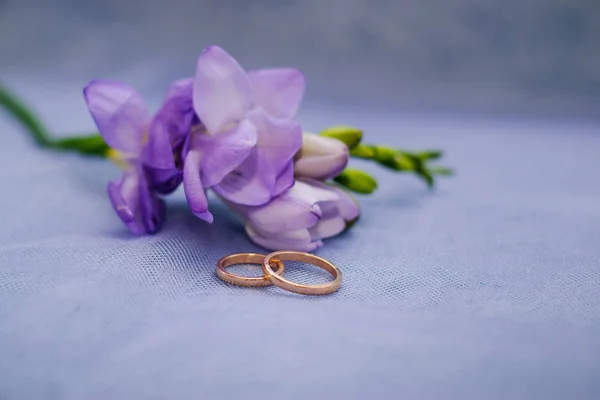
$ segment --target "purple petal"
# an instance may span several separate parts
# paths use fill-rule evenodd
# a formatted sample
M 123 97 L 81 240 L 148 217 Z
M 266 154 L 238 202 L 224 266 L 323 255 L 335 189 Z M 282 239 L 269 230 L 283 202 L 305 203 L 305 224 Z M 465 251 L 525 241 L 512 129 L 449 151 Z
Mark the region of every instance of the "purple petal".
M 305 201 L 320 202 L 333 202 L 338 201 L 339 195 L 327 185 L 313 185 L 314 180 L 302 179 L 297 179 L 295 185 L 286 194 L 305 199 Z
M 249 72 L 248 77 L 252 86 L 255 102 L 272 116 L 280 118 L 294 118 L 302 100 L 305 90 L 305 79 L 302 73 L 295 69 L 263 69 Z
M 137 186 L 133 189 L 125 183 L 128 180 L 124 177 L 115 182 L 109 182 L 108 187 L 108 195 L 115 211 L 122 221 L 133 234 L 140 235 L 144 234 L 145 231 L 141 214 L 141 208 L 137 207 L 138 201 L 133 197 L 135 192 L 137 195 Z M 125 193 L 122 192 L 122 186 L 125 186 Z
M 313 134 L 304 134 L 302 139 L 303 143 L 298 157 L 295 162 L 295 174 L 298 176 L 323 180 L 337 176 L 340 172 L 344 170 L 348 162 L 349 156 L 349 152 L 347 146 L 338 140 Z
M 172 147 L 177 147 L 182 143 L 190 132 L 195 117 L 195 113 L 193 106 L 191 87 L 189 89 L 178 93 L 167 99 L 155 117 L 156 122 L 164 124 L 169 135 L 169 139 Z
M 141 149 L 142 141 L 150 123 L 150 117 L 147 109 L 142 99 L 136 91 L 130 86 L 122 83 L 104 80 L 96 80 L 89 83 L 84 89 L 84 96 L 91 114 L 102 136 L 109 146 L 118 150 L 128 153 L 138 155 Z
M 258 109 L 252 111 L 249 115 L 249 117 L 256 127 L 258 132 L 258 141 L 257 146 L 260 152 L 261 156 L 266 158 L 269 162 L 277 175 L 281 173 L 287 168 L 289 163 L 300 149 L 302 145 L 302 131 L 300 125 L 294 121 L 287 119 L 280 119 L 271 117 L 262 110 Z
M 283 171 L 277 178 L 273 192 L 273 197 L 278 196 L 293 186 L 295 182 L 294 175 L 293 161 L 290 161 L 287 167 Z
M 159 112 L 152 122 L 149 133 L 149 138 L 147 143 L 143 150 L 143 159 L 144 165 L 152 167 L 155 169 L 174 169 L 176 168 L 171 141 L 168 121 L 164 119 Z
M 358 204 L 345 190 L 338 188 L 334 187 L 334 190 L 339 194 L 339 200 L 337 204 L 338 209 L 342 218 L 346 221 L 351 221 L 357 218 L 360 214 L 360 210 Z
M 195 115 L 192 104 L 192 82 L 190 78 L 173 84 L 169 90 L 167 98 L 153 120 L 150 129 L 148 143 L 144 146 L 142 159 L 147 172 L 152 189 L 164 194 L 173 192 L 182 181 L 182 148 L 191 130 L 192 121 Z
M 253 225 L 265 231 L 274 232 L 283 232 L 301 229 L 305 229 L 313 226 L 318 222 L 321 216 L 321 210 L 316 202 L 291 195 L 283 195 L 274 199 L 265 206 L 251 208 L 247 213 L 247 218 Z
M 163 201 L 153 196 L 149 190 L 147 183 L 139 168 L 134 168 L 124 173 L 122 177 L 116 182 L 110 182 L 108 186 L 108 193 L 112 204 L 115 210 L 121 219 L 132 233 L 139 235 L 147 233 L 154 233 L 159 230 L 164 220 L 165 214 L 165 206 Z
M 177 129 L 168 121 L 163 120 L 160 111 L 152 123 L 148 142 L 144 148 L 142 154 L 142 161 L 147 172 L 152 190 L 165 194 L 173 192 L 181 182 L 182 176 L 181 149 L 182 151 L 184 137 L 179 137 L 178 133 L 171 132 Z
M 144 167 L 151 190 L 163 194 L 169 194 L 176 190 L 181 183 L 183 178 L 183 172 L 178 169 L 157 169 L 146 166 Z
M 172 83 L 169 87 L 166 94 L 166 100 L 177 97 L 189 97 L 191 100 L 193 88 L 193 84 L 194 78 L 183 78 Z
M 142 172 L 140 171 L 140 175 L 143 179 L 140 179 L 140 195 L 141 205 L 143 212 L 144 220 L 147 233 L 156 233 L 162 226 L 166 212 L 166 207 L 164 201 L 153 195 L 149 188 L 149 186 Z
M 251 87 L 245 72 L 237 62 L 226 52 L 218 46 L 210 46 L 200 56 L 197 63 L 196 73 L 194 78 L 193 101 L 196 113 L 210 134 L 215 134 L 222 130 L 227 124 L 241 120 L 252 105 Z
M 250 239 L 255 243 L 260 246 L 270 250 L 291 250 L 309 252 L 313 251 L 322 246 L 322 241 L 312 241 L 310 234 L 306 229 L 275 234 L 264 232 L 250 224 L 246 224 L 246 231 Z
M 238 204 L 255 206 L 264 204 L 270 200 L 275 186 L 276 175 L 267 159 L 261 156 L 255 147 L 250 154 L 238 168 L 229 174 L 217 185 L 213 187 L 216 193 L 227 200 Z
M 250 207 L 245 210 L 244 217 L 256 227 L 265 231 L 274 232 L 282 232 L 309 228 L 317 224 L 323 214 L 319 204 L 333 203 L 338 200 L 338 195 L 333 191 L 313 186 L 301 181 L 296 181 L 295 185 L 281 195 L 271 200 L 269 203 L 259 207 Z
M 162 106 L 154 118 L 150 127 L 148 142 L 144 150 L 144 164 L 159 169 L 168 169 L 175 168 L 176 161 L 173 155 L 180 148 L 190 132 L 194 113 L 192 105 L 191 90 L 189 92 L 171 89 L 172 95 Z
M 185 195 L 188 203 L 193 214 L 209 223 L 213 223 L 213 216 L 208 210 L 208 202 L 204 188 L 201 179 L 200 169 L 201 161 L 201 153 L 197 150 L 190 150 L 186 157 L 183 172 L 183 182 Z
M 238 167 L 249 156 L 257 141 L 257 134 L 255 126 L 247 120 L 246 119 L 230 130 L 215 136 L 201 135 L 197 135 L 202 138 L 204 143 L 199 143 L 203 150 L 202 169 L 202 180 L 205 187 L 211 187 L 221 182 L 225 176 Z

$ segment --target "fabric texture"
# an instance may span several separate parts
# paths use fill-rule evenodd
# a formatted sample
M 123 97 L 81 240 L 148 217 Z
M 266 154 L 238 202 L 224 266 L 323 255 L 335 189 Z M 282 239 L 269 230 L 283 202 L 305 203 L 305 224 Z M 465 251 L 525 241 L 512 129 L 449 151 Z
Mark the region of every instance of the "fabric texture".
M 242 224 L 211 196 L 216 223 L 209 225 L 191 215 L 181 190 L 167 199 L 168 213 L 163 230 L 154 236 L 133 237 L 114 213 L 106 194 L 106 184 L 120 173 L 109 161 L 43 151 L 34 147 L 17 126 L 1 115 L 2 143 L 0 150 L 0 399 L 172 399 L 295 398 L 594 399 L 600 398 L 600 187 L 597 174 L 600 169 L 598 125 L 499 120 L 425 118 L 306 107 L 299 118 L 306 130 L 315 130 L 341 122 L 364 127 L 368 141 L 418 149 L 436 146 L 446 151 L 445 164 L 456 168 L 457 176 L 440 180 L 437 190 L 429 191 L 415 178 L 382 170 L 363 162 L 350 162 L 373 173 L 381 183 L 373 196 L 359 196 L 363 214 L 353 229 L 328 241 L 316 253 L 338 265 L 344 273 L 341 291 L 326 297 L 303 297 L 272 288 L 257 289 L 233 287 L 219 280 L 213 269 L 218 257 L 244 251 L 264 252 L 247 239 Z M 287 277 L 307 282 L 325 282 L 326 275 L 290 264 Z

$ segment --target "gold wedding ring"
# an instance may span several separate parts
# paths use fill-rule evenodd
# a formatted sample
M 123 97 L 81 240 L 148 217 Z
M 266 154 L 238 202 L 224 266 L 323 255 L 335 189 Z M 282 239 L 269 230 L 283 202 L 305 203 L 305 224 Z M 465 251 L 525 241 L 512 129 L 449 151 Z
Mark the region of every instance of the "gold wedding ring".
M 320 257 L 307 253 L 292 251 L 277 251 L 265 256 L 263 263 L 263 271 L 266 277 L 275 285 L 283 289 L 296 293 L 306 295 L 321 295 L 333 293 L 338 290 L 341 284 L 342 274 L 340 269 L 328 261 Z M 277 274 L 270 265 L 275 261 L 296 261 L 305 262 L 321 268 L 328 272 L 333 276 L 334 280 L 326 284 L 310 285 L 301 284 L 290 281 Z
M 228 283 L 240 286 L 251 287 L 261 287 L 271 285 L 271 281 L 265 276 L 257 277 L 247 277 L 236 275 L 226 271 L 227 267 L 238 264 L 256 264 L 261 265 L 266 258 L 266 254 L 248 253 L 238 253 L 225 256 L 218 260 L 216 267 L 216 272 L 219 278 Z M 270 261 L 276 265 L 276 269 L 273 273 L 278 276 L 283 274 L 284 270 L 284 264 L 275 258 Z
M 330 262 L 320 257 L 307 253 L 295 251 L 277 251 L 267 255 L 254 253 L 238 253 L 226 256 L 220 259 L 217 263 L 217 267 L 216 272 L 219 278 L 226 282 L 239 286 L 254 287 L 258 287 L 267 286 L 273 284 L 285 290 L 304 295 L 323 295 L 332 293 L 338 290 L 341 284 L 342 276 L 341 270 Z M 325 284 L 309 285 L 296 283 L 283 278 L 284 266 L 283 261 L 298 261 L 308 263 L 323 269 L 332 275 L 333 281 Z M 226 268 L 236 264 L 262 264 L 263 277 L 247 277 L 236 275 L 226 271 Z

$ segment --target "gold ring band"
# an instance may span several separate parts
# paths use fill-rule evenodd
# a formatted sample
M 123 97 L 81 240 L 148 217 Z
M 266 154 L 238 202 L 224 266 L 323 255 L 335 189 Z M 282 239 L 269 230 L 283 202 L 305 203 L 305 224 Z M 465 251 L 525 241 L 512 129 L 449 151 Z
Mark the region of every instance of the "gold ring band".
M 226 271 L 227 267 L 237 264 L 256 264 L 261 265 L 266 258 L 266 254 L 248 253 L 237 253 L 220 258 L 216 265 L 216 273 L 219 278 L 228 283 L 240 286 L 251 287 L 259 287 L 268 286 L 272 284 L 270 280 L 266 276 L 258 277 L 247 277 L 236 275 Z M 276 271 L 271 270 L 275 276 L 283 275 L 284 269 L 284 265 L 279 259 L 273 259 L 270 261 L 276 264 Z
M 321 295 L 333 293 L 338 290 L 341 284 L 342 276 L 340 269 L 328 261 L 312 254 L 294 251 L 276 251 L 266 256 L 263 261 L 263 271 L 266 277 L 275 285 L 283 289 L 296 293 L 306 295 Z M 277 261 L 299 261 L 311 264 L 321 268 L 330 273 L 334 279 L 332 282 L 326 284 L 310 285 L 299 284 L 288 280 L 276 273 L 271 267 L 271 263 Z

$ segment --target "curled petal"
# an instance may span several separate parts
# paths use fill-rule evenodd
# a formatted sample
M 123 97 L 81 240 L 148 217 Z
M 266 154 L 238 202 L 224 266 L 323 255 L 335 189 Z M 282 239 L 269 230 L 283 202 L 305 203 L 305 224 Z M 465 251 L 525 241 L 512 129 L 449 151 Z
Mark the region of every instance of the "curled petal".
M 202 180 L 205 187 L 211 187 L 221 182 L 225 176 L 238 167 L 249 156 L 257 141 L 257 133 L 253 124 L 246 120 L 244 120 L 233 128 L 214 137 L 206 135 L 199 136 L 198 146 L 202 148 Z
M 204 188 L 201 179 L 200 167 L 201 163 L 201 153 L 196 150 L 192 150 L 187 153 L 183 171 L 183 178 L 184 192 L 189 206 L 193 214 L 209 223 L 213 223 L 213 216 L 208 210 L 208 202 Z
M 114 209 L 118 215 L 132 233 L 138 235 L 155 233 L 161 228 L 165 215 L 165 206 L 163 201 L 153 196 L 149 189 L 143 174 L 139 168 L 135 168 L 126 171 L 118 181 L 109 183 L 108 188 L 108 194 Z
M 338 196 L 338 200 L 334 202 L 327 202 L 322 204 L 323 209 L 327 209 L 333 206 L 345 221 L 353 221 L 360 215 L 360 209 L 358 203 L 348 192 L 335 185 L 331 185 L 312 179 L 302 178 L 301 181 L 318 188 L 335 192 Z
M 256 206 L 267 203 L 272 197 L 276 179 L 276 175 L 266 158 L 260 156 L 260 155 L 255 147 L 250 154 L 238 168 L 230 173 L 217 185 L 213 187 L 216 193 L 227 200 L 243 205 Z
M 233 57 L 218 46 L 210 46 L 199 57 L 194 78 L 193 99 L 194 108 L 198 116 L 210 134 L 216 134 L 230 123 L 240 121 L 252 105 L 251 87 L 245 72 Z
M 141 208 L 138 201 L 138 191 L 137 182 L 132 182 L 130 177 L 124 176 L 116 182 L 109 182 L 108 189 L 108 194 L 114 209 L 123 222 L 132 233 L 137 235 L 141 235 L 145 233 Z
M 306 83 L 303 74 L 299 71 L 295 69 L 285 68 L 279 69 L 267 69 L 252 71 L 247 74 L 252 87 L 256 104 L 264 109 L 271 115 L 278 118 L 294 118 L 302 100 L 305 90 Z
M 323 180 L 337 176 L 346 167 L 349 157 L 349 152 L 347 146 L 338 140 L 313 134 L 303 134 L 302 146 L 295 162 L 295 174 L 298 176 Z
M 290 231 L 283 233 L 279 233 L 275 234 L 263 231 L 255 227 L 250 224 L 246 224 L 246 231 L 250 239 L 255 243 L 260 246 L 270 250 L 292 250 L 308 252 L 314 251 L 324 244 L 319 240 L 313 241 L 308 231 L 304 229 L 295 231 Z
M 131 86 L 117 82 L 105 80 L 96 80 L 89 83 L 84 89 L 84 96 L 89 110 L 102 136 L 109 146 L 123 152 L 136 155 L 140 153 L 143 137 L 147 130 L 150 123 L 150 117 L 145 104 L 140 96 Z

